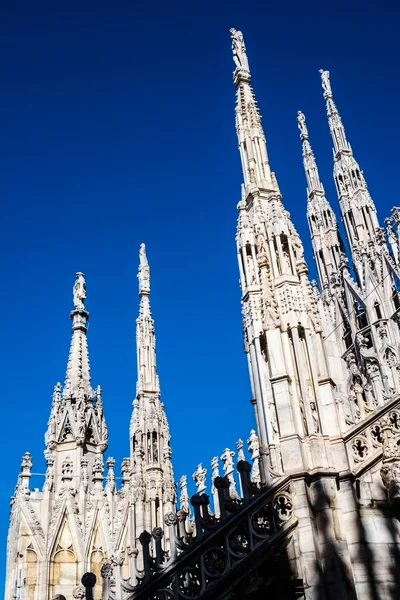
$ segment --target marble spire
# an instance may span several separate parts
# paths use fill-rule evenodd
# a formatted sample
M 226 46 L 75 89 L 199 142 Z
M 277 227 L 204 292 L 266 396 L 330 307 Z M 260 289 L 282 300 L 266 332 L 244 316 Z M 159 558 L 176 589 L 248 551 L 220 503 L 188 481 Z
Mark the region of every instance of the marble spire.
M 302 112 L 298 110 L 297 119 L 302 147 L 303 162 L 307 183 L 307 215 L 311 236 L 314 258 L 316 262 L 321 289 L 331 281 L 332 274 L 337 272 L 340 264 L 342 246 L 338 230 L 336 217 L 329 202 L 326 198 L 324 188 L 320 178 L 314 154 L 309 139 L 305 116 Z
M 329 70 L 320 70 L 324 98 L 326 102 L 328 121 L 333 144 L 334 164 L 334 177 L 341 211 L 345 228 L 351 251 L 353 263 L 358 274 L 359 283 L 362 284 L 365 275 L 362 271 L 361 262 L 365 244 L 375 245 L 376 231 L 379 226 L 375 205 L 369 193 L 364 176 L 353 154 L 352 149 L 346 137 L 344 126 L 338 110 L 334 101 L 331 87 Z
M 141 244 L 139 255 L 139 269 L 138 273 L 140 304 L 136 333 L 138 380 L 130 426 L 131 465 L 135 480 L 135 517 L 136 537 L 145 529 L 151 531 L 156 527 L 164 527 L 163 515 L 173 510 L 175 499 L 175 487 L 171 459 L 170 436 L 168 423 L 163 404 L 160 399 L 160 387 L 156 369 L 155 330 L 151 313 L 149 297 L 150 291 L 150 270 L 146 254 L 145 244 Z
M 149 294 L 150 296 L 150 270 L 146 254 L 145 244 L 141 244 L 139 254 L 139 269 L 138 273 L 140 302 L 139 315 L 136 323 L 137 327 L 136 332 L 138 370 L 137 393 L 144 391 L 148 391 L 159 392 L 159 382 L 156 369 L 155 334 L 154 323 L 151 313 Z
M 94 391 L 91 384 L 90 368 L 87 339 L 87 327 L 89 315 L 84 303 L 86 299 L 86 284 L 83 273 L 78 271 L 73 289 L 73 303 L 74 307 L 70 315 L 72 322 L 72 336 L 67 365 L 64 387 L 59 383 L 55 386 L 53 396 L 48 428 L 45 437 L 47 447 L 53 450 L 64 442 L 75 441 L 79 447 L 90 444 L 104 452 L 108 443 L 108 433 L 103 412 L 100 386 Z
M 236 66 L 233 76 L 235 85 L 237 89 L 236 104 L 236 127 L 239 143 L 239 148 L 244 178 L 244 185 L 246 189 L 250 186 L 256 185 L 261 188 L 270 189 L 273 185 L 273 176 L 270 169 L 264 132 L 262 127 L 260 114 L 252 87 L 250 86 L 251 76 L 242 32 L 232 28 L 230 32 L 232 43 L 233 60 Z
M 84 395 L 87 400 L 91 400 L 94 396 L 94 392 L 91 387 L 91 382 L 87 340 L 87 325 L 89 314 L 84 306 L 84 302 L 86 298 L 86 284 L 83 273 L 79 272 L 76 275 L 76 279 L 73 290 L 73 300 L 74 308 L 70 316 L 72 323 L 72 336 L 65 381 L 63 393 L 63 397 L 74 397 L 76 401 L 79 394 Z

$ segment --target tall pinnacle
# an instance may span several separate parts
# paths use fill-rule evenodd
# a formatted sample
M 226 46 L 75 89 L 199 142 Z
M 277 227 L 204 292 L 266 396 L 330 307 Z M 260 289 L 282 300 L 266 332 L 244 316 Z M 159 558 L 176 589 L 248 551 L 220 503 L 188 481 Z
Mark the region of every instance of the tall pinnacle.
M 301 111 L 298 111 L 297 116 L 297 121 L 300 132 L 300 138 L 302 142 L 303 157 L 303 161 L 307 182 L 309 195 L 317 191 L 323 193 L 324 189 L 319 177 L 318 169 L 316 164 L 315 157 L 310 144 L 309 139 L 305 116 Z
M 73 300 L 74 308 L 70 315 L 72 322 L 72 337 L 69 354 L 64 389 L 59 383 L 55 386 L 47 431 L 45 437 L 47 448 L 53 451 L 62 443 L 76 441 L 77 447 L 96 448 L 104 452 L 108 443 L 108 433 L 103 412 L 103 406 L 100 386 L 97 387 L 96 392 L 92 389 L 90 371 L 87 341 L 87 325 L 89 314 L 85 307 L 84 302 L 86 298 L 86 285 L 83 273 L 77 272 L 73 292 Z
M 67 367 L 63 396 L 67 398 L 72 397 L 76 400 L 81 396 L 85 396 L 87 400 L 93 398 L 94 393 L 91 387 L 91 381 L 87 342 L 86 334 L 89 315 L 85 308 L 84 303 L 86 296 L 86 285 L 83 273 L 79 272 L 76 275 L 76 279 L 73 290 L 73 297 L 74 309 L 71 313 L 72 327 L 72 337 Z
M 255 186 L 259 188 L 270 189 L 276 187 L 270 169 L 264 132 L 261 123 L 261 118 L 250 82 L 251 78 L 247 56 L 242 32 L 232 28 L 230 32 L 232 43 L 233 60 L 236 66 L 233 76 L 235 85 L 237 89 L 236 104 L 236 124 L 245 188 Z
M 329 71 L 320 69 L 322 85 L 324 92 L 324 98 L 326 102 L 327 111 L 329 126 L 334 146 L 334 150 L 335 156 L 339 152 L 352 153 L 351 147 L 347 140 L 343 124 L 337 108 L 334 102 L 330 82 L 330 75 Z
M 334 176 L 338 194 L 340 206 L 354 265 L 362 263 L 360 251 L 364 252 L 363 248 L 365 244 L 374 245 L 376 240 L 376 230 L 379 226 L 374 203 L 369 193 L 364 176 L 354 156 L 350 145 L 347 140 L 343 124 L 332 95 L 329 71 L 320 70 L 324 98 L 326 102 L 329 126 L 334 146 Z M 358 273 L 360 283 L 363 278 L 360 271 L 361 267 L 359 266 L 355 268 Z
M 140 302 L 139 316 L 137 320 L 137 331 L 136 335 L 137 349 L 138 373 L 137 392 L 144 391 L 159 391 L 159 384 L 156 369 L 155 339 L 154 322 L 152 318 L 149 298 L 150 292 L 150 269 L 147 259 L 145 245 L 141 243 L 139 254 L 139 269 L 138 273 Z
M 305 115 L 299 110 L 297 116 L 297 121 L 300 132 L 300 138 L 302 142 L 302 151 L 304 168 L 307 182 L 307 193 L 308 197 L 307 208 L 307 216 L 311 234 L 313 250 L 319 276 L 321 288 L 331 279 L 331 275 L 338 270 L 341 251 L 341 244 L 335 214 L 326 198 L 324 189 L 320 179 L 315 157 L 310 144 Z

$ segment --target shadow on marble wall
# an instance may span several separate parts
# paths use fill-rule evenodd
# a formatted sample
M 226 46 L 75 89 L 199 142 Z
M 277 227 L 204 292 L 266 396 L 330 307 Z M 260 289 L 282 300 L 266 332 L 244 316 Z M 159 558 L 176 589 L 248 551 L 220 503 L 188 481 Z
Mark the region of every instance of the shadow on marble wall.
M 400 518 L 400 512 L 396 514 L 386 505 L 374 505 L 375 514 L 381 518 L 388 530 L 391 541 L 390 545 L 391 565 L 389 569 L 392 577 L 385 576 L 385 565 L 382 565 L 382 556 L 374 556 L 374 551 L 370 544 L 366 543 L 367 537 L 364 523 L 361 517 L 361 510 L 355 495 L 354 500 L 358 518 L 354 520 L 358 528 L 358 550 L 357 559 L 364 569 L 365 581 L 360 587 L 357 595 L 353 574 L 353 568 L 347 559 L 348 553 L 347 544 L 337 536 L 335 518 L 331 509 L 331 502 L 322 484 L 321 480 L 314 484 L 314 500 L 310 506 L 319 534 L 321 542 L 319 550 L 320 554 L 316 566 L 319 577 L 316 600 L 367 600 L 400 600 L 400 552 L 399 537 L 395 520 Z M 376 554 L 380 551 L 375 549 Z
M 389 584 L 389 596 L 390 600 L 400 600 L 400 545 L 398 524 L 400 521 L 400 507 L 393 509 L 385 505 L 381 505 L 377 507 L 383 519 L 391 540 L 390 547 L 390 554 L 392 563 L 390 568 L 392 584 Z

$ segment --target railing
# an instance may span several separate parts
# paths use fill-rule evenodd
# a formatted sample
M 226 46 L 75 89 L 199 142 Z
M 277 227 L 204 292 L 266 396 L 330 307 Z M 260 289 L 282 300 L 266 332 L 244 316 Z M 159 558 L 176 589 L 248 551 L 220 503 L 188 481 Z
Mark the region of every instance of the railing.
M 144 600 L 148 598 L 155 600 L 174 600 L 203 598 L 215 595 L 220 587 L 226 591 L 227 581 L 234 582 L 245 574 L 249 561 L 254 567 L 256 555 L 265 558 L 270 551 L 281 544 L 298 524 L 292 513 L 292 505 L 288 478 L 283 478 L 269 488 L 261 487 L 251 482 L 250 477 L 251 465 L 244 460 L 237 463 L 243 497 L 232 499 L 229 493 L 230 481 L 227 477 L 218 477 L 213 481 L 218 494 L 219 518 L 211 513 L 207 494 L 195 494 L 191 499 L 195 518 L 190 522 L 187 512 L 168 513 L 164 518 L 169 530 L 169 553 L 162 546 L 163 530 L 157 527 L 151 534 L 144 530 L 139 539 L 142 546 L 143 568 L 139 570 L 131 564 L 131 583 L 123 580 L 121 574 L 122 559 L 115 557 L 103 565 L 101 573 L 104 581 L 103 600 Z

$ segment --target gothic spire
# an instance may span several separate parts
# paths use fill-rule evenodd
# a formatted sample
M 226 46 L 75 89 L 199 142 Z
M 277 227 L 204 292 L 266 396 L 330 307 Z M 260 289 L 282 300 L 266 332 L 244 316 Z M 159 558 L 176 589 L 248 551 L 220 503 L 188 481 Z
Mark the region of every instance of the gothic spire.
M 136 333 L 138 376 L 137 387 L 130 426 L 131 460 L 135 481 L 135 498 L 146 503 L 146 509 L 139 503 L 135 504 L 136 522 L 141 533 L 140 526 L 151 531 L 155 527 L 164 527 L 162 512 L 155 509 L 156 501 L 162 501 L 166 512 L 172 510 L 175 499 L 175 489 L 171 459 L 170 436 L 168 423 L 163 404 L 160 399 L 160 388 L 156 368 L 155 337 L 154 322 L 152 318 L 149 299 L 150 289 L 150 270 L 146 254 L 145 245 L 141 243 L 139 255 L 139 273 L 138 271 L 140 304 Z M 159 483 L 154 487 L 156 479 Z
M 305 115 L 299 110 L 297 116 L 297 121 L 300 132 L 300 138 L 302 142 L 302 151 L 304 168 L 307 182 L 307 214 L 311 235 L 314 257 L 317 267 L 321 289 L 330 282 L 332 274 L 338 271 L 341 255 L 342 246 L 338 231 L 336 218 L 331 206 L 326 198 L 324 189 L 320 179 L 315 157 L 310 144 Z
M 60 383 L 55 386 L 53 396 L 48 428 L 45 438 L 48 449 L 53 450 L 61 443 L 75 441 L 79 447 L 89 444 L 94 448 L 98 448 L 104 453 L 108 443 L 108 433 L 103 412 L 100 386 L 96 391 L 92 390 L 87 341 L 87 326 L 89 314 L 85 307 L 84 302 L 86 298 L 86 285 L 83 273 L 78 271 L 73 289 L 73 302 L 74 308 L 70 314 L 72 322 L 72 336 L 67 365 L 65 383 L 63 389 Z
M 94 395 L 91 385 L 90 369 L 89 362 L 87 340 L 86 336 L 87 332 L 87 325 L 89 314 L 85 308 L 84 303 L 86 296 L 86 285 L 83 273 L 79 272 L 76 275 L 76 279 L 73 290 L 73 299 L 74 309 L 71 313 L 70 317 L 72 321 L 72 336 L 63 395 L 63 397 L 74 397 L 76 401 L 79 395 L 83 395 L 88 400 L 92 399 Z
M 265 135 L 262 127 L 260 114 L 250 82 L 251 78 L 247 56 L 242 32 L 232 28 L 230 32 L 232 43 L 233 58 L 236 66 L 233 76 L 235 85 L 237 89 L 236 102 L 236 128 L 239 141 L 239 145 L 245 188 L 256 185 L 260 188 L 272 189 L 276 187 L 270 168 L 267 151 Z
M 379 226 L 374 203 L 369 193 L 364 176 L 354 156 L 350 145 L 347 140 L 343 124 L 337 108 L 334 102 L 331 88 L 329 71 L 320 70 L 327 111 L 329 125 L 334 147 L 334 176 L 337 189 L 340 207 L 352 255 L 353 263 L 359 276 L 360 284 L 362 280 L 360 255 L 364 253 L 365 246 L 370 244 L 375 246 L 376 230 Z
M 330 75 L 329 71 L 320 70 L 322 85 L 324 92 L 323 96 L 326 101 L 327 112 L 329 125 L 334 147 L 334 152 L 335 156 L 340 152 L 344 152 L 352 155 L 351 147 L 346 138 L 344 127 L 340 115 L 333 99 L 332 91 L 330 83 Z
M 298 111 L 297 116 L 297 121 L 300 132 L 300 138 L 302 142 L 303 157 L 303 161 L 308 187 L 307 191 L 309 198 L 316 192 L 324 193 L 324 189 L 319 177 L 319 174 L 314 154 L 309 141 L 309 136 L 305 116 L 301 111 Z
M 141 244 L 139 254 L 140 261 L 138 274 L 140 303 L 139 316 L 137 320 L 137 331 L 136 336 L 137 350 L 138 372 L 137 393 L 144 391 L 152 391 L 159 392 L 159 383 L 156 368 L 155 337 L 154 322 L 152 318 L 149 298 L 150 292 L 150 270 L 146 254 L 145 244 Z

